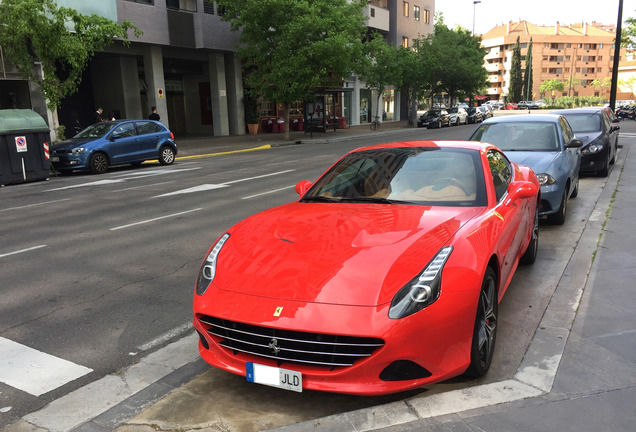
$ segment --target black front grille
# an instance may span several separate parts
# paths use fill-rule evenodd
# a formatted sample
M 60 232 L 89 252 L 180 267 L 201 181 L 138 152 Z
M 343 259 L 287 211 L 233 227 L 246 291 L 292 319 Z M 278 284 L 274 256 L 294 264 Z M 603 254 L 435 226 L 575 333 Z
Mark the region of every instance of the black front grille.
M 206 328 L 208 333 L 222 339 L 218 344 L 236 353 L 240 352 L 277 360 L 280 364 L 285 362 L 330 367 L 345 367 L 353 365 L 356 361 L 370 356 L 376 350 L 384 345 L 383 339 L 292 331 L 251 325 L 202 315 L 199 320 Z

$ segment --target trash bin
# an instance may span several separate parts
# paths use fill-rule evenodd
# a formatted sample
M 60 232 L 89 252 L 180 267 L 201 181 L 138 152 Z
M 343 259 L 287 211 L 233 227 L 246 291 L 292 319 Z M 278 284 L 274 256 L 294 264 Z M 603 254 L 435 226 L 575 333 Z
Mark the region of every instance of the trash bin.
M 0 186 L 10 184 L 41 180 L 48 180 L 50 171 L 49 148 L 50 135 L 49 128 L 43 118 L 33 110 L 27 109 L 9 109 L 0 111 Z

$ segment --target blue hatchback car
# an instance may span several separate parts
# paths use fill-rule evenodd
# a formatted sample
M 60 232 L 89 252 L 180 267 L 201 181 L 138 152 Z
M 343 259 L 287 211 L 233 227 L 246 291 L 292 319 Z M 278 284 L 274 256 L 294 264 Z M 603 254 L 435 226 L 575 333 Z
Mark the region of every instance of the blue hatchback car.
M 157 159 L 161 165 L 168 165 L 174 162 L 178 150 L 172 132 L 159 122 L 150 120 L 119 120 L 93 124 L 82 131 L 72 138 L 59 143 L 51 147 L 51 163 L 56 170 L 62 172 L 67 172 L 75 170 L 89 170 L 94 173 L 105 173 L 109 166 L 125 164 L 140 165 L 146 160 Z
M 541 185 L 541 199 L 540 216 L 545 215 L 552 224 L 564 224 L 568 199 L 577 197 L 579 186 L 579 171 L 581 163 L 581 150 L 582 142 L 577 138 L 564 116 L 551 114 L 533 114 L 531 115 L 515 115 L 496 117 L 485 120 L 473 133 L 469 140 L 487 142 L 493 144 L 500 148 L 511 161 L 532 167 Z

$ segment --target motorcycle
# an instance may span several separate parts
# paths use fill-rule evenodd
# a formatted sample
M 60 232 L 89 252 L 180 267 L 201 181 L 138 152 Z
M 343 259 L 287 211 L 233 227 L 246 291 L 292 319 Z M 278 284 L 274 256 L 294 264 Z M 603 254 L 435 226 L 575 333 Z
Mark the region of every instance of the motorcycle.
M 620 119 L 627 119 L 636 120 L 636 113 L 635 108 L 631 107 L 619 107 L 616 111 L 616 116 Z

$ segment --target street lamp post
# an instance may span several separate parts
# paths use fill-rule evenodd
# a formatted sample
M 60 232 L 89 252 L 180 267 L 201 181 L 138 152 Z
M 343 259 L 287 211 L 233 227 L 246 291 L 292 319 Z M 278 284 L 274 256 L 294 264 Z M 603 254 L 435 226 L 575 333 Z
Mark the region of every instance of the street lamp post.
M 481 2 L 481 0 L 474 0 L 473 3 L 473 28 L 472 33 L 474 36 L 475 32 L 475 14 L 476 4 L 482 3 Z

